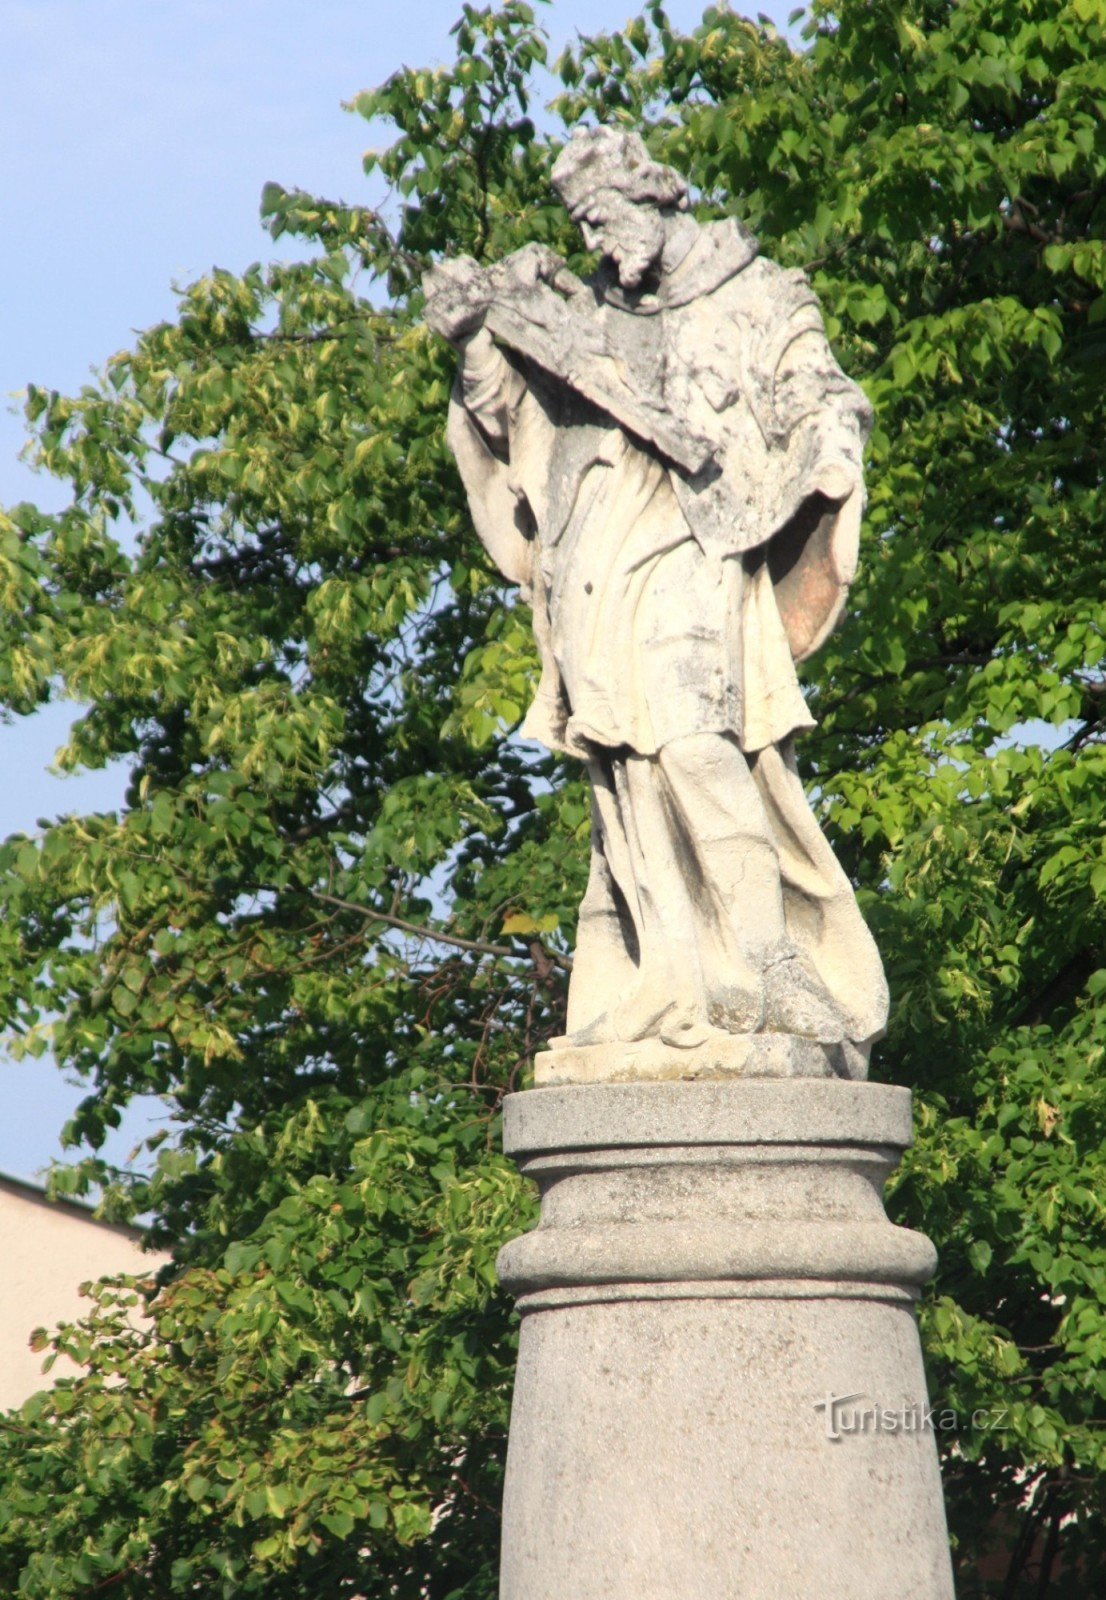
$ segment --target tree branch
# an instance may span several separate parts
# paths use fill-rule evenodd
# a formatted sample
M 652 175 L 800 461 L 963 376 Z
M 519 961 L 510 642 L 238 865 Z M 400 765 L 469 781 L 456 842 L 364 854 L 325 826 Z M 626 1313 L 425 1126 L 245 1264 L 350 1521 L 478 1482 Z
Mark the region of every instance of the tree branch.
M 483 941 L 472 940 L 423 926 L 374 908 L 366 907 L 312 888 L 309 892 L 311 898 L 340 909 L 356 913 L 368 920 L 379 921 L 406 933 L 474 953 L 490 955 L 497 958 L 517 960 L 521 959 L 521 953 L 512 948 Z M 541 952 L 544 959 L 568 972 L 573 968 L 571 958 L 547 950 L 542 945 Z
M 1015 1026 L 1035 1027 L 1041 1025 L 1058 1005 L 1073 998 L 1082 988 L 1100 963 L 1100 957 L 1094 949 L 1082 949 L 1074 954 L 1040 991 L 1027 1001 L 1016 1011 L 1012 1020 Z

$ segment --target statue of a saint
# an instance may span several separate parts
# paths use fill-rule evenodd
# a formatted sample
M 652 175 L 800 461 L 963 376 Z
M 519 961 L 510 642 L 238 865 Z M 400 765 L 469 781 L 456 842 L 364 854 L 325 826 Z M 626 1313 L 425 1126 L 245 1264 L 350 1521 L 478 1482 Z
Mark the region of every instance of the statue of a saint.
M 569 993 L 569 1046 L 648 1040 L 689 1051 L 718 1034 L 791 1034 L 827 1045 L 839 1072 L 859 1076 L 886 1020 L 887 996 L 880 960 L 849 883 L 818 827 L 797 776 L 792 740 L 812 723 L 794 668 L 834 627 L 854 570 L 863 500 L 861 453 L 871 414 L 863 394 L 836 366 L 807 279 L 759 257 L 754 239 L 734 220 L 700 226 L 689 213 L 685 180 L 652 160 L 638 135 L 605 127 L 576 132 L 554 165 L 553 183 L 602 266 L 585 284 L 545 247 L 530 246 L 486 270 L 467 260 L 447 262 L 427 276 L 426 320 L 463 353 L 448 429 L 479 533 L 495 563 L 531 602 L 543 673 L 522 732 L 586 762 L 594 800 L 593 855 Z

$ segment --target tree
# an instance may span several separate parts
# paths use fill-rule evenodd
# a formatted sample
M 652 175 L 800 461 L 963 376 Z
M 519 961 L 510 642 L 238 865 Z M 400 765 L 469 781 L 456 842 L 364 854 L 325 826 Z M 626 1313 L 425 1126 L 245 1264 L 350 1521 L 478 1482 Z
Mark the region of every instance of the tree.
M 942 1441 L 961 1595 L 1095 1594 L 1106 1576 L 1101 1497 L 1106 1336 L 1102 1206 L 1106 960 L 1103 361 L 1106 350 L 1106 71 L 1103 0 L 847 0 L 816 6 L 800 51 L 763 25 L 711 8 L 690 36 L 671 30 L 660 7 L 563 57 L 557 130 L 538 133 L 528 105 L 544 41 L 527 5 L 510 0 L 494 12 L 465 7 L 452 68 L 397 73 L 356 108 L 393 121 L 397 140 L 375 161 L 399 198 L 397 236 L 373 212 L 270 187 L 262 204 L 270 227 L 314 242 L 309 263 L 212 274 L 77 399 L 29 391 L 41 462 L 73 489 L 57 517 L 18 505 L 2 521 L 0 692 L 13 715 L 66 695 L 88 704 L 64 757 L 74 767 L 127 758 L 131 783 L 119 814 L 64 818 L 0 847 L 2 1011 L 22 1050 L 50 1049 L 90 1087 L 67 1137 L 90 1153 L 56 1182 L 100 1189 L 108 1215 L 149 1213 L 176 1262 L 162 1284 L 93 1288 L 88 1319 L 55 1337 L 87 1370 L 34 1398 L 0 1430 L 0 1575 L 20 1595 L 488 1596 L 494 1592 L 497 1514 L 513 1355 L 510 1311 L 493 1278 L 496 1247 L 530 1222 L 532 1199 L 498 1151 L 497 1107 L 558 1021 L 588 850 L 580 774 L 511 740 L 534 670 L 524 610 L 488 570 L 441 438 L 452 357 L 419 323 L 421 268 L 446 251 L 491 259 L 537 237 L 587 266 L 546 181 L 563 129 L 584 116 L 629 121 L 696 182 L 702 216 L 738 212 L 776 259 L 810 271 L 841 360 L 876 404 L 865 551 L 852 611 L 808 679 L 819 727 L 802 748 L 804 771 L 882 945 L 896 1007 L 874 1074 L 915 1087 L 920 1136 L 892 1195 L 895 1214 L 936 1240 L 942 1268 L 922 1311 L 932 1391 L 961 1421 Z M 167 1095 L 177 1121 L 148 1175 L 108 1170 L 95 1150 L 137 1091 Z M 989 1588 L 980 1556 L 1005 1551 Z

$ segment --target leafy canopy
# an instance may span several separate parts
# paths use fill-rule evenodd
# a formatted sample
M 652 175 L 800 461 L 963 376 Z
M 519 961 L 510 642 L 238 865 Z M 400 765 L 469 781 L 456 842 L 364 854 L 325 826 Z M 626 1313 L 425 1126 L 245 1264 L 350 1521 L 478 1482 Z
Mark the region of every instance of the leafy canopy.
M 892 1196 L 896 1216 L 935 1238 L 942 1268 L 922 1313 L 932 1393 L 962 1419 L 944 1461 L 962 1595 L 1059 1593 L 1062 1572 L 1102 1587 L 1106 1289 L 1103 1261 L 1106 957 L 1103 370 L 1106 348 L 1106 67 L 1103 0 L 848 0 L 816 4 L 801 48 L 723 8 L 680 35 L 655 3 L 621 32 L 584 41 L 561 58 L 552 132 L 531 113 L 545 45 L 529 6 L 510 0 L 493 11 L 464 7 L 451 67 L 400 71 L 354 107 L 395 127 L 394 143 L 367 161 L 390 184 L 397 219 L 270 185 L 262 205 L 270 229 L 311 243 L 309 261 L 211 274 L 76 398 L 29 390 L 37 459 L 72 490 L 57 516 L 21 504 L 0 515 L 0 699 L 12 716 L 65 697 L 84 705 L 60 762 L 71 769 L 126 760 L 132 777 L 120 812 L 58 819 L 0 846 L 0 1004 L 16 1050 L 52 1053 L 89 1087 L 67 1137 L 85 1158 L 55 1175 L 59 1189 L 102 1188 L 107 1215 L 149 1214 L 176 1263 L 159 1285 L 93 1287 L 88 1319 L 48 1339 L 87 1369 L 34 1398 L 0 1428 L 0 1584 L 32 1600 L 85 1594 L 490 1597 L 513 1349 L 509 1309 L 493 1278 L 496 1247 L 532 1220 L 532 1199 L 498 1152 L 497 1107 L 560 1020 L 589 830 L 581 775 L 511 737 L 534 681 L 526 613 L 479 550 L 442 437 L 452 358 L 419 322 L 421 270 L 444 253 L 491 259 L 538 238 L 587 267 L 547 179 L 564 130 L 583 117 L 626 121 L 695 182 L 700 216 L 740 214 L 775 259 L 811 273 L 839 356 L 876 405 L 865 552 L 849 618 L 813 665 L 807 690 L 821 726 L 803 745 L 804 771 L 883 948 L 896 1008 L 875 1071 L 916 1088 L 920 1135 Z M 175 1120 L 143 1173 L 109 1170 L 96 1151 L 137 1092 L 165 1095 Z M 989 1590 L 979 1561 L 990 1547 L 1000 1576 Z

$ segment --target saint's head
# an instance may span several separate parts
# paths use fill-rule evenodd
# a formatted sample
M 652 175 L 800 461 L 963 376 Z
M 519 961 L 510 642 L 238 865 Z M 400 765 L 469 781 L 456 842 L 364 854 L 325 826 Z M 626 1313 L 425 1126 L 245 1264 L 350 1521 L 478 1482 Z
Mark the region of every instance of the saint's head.
M 587 247 L 598 251 L 613 265 L 624 288 L 635 289 L 660 265 L 668 236 L 668 219 L 687 208 L 687 183 L 675 170 L 654 162 L 639 134 L 606 126 L 577 130 L 556 161 L 551 179 L 568 211 L 580 227 Z

